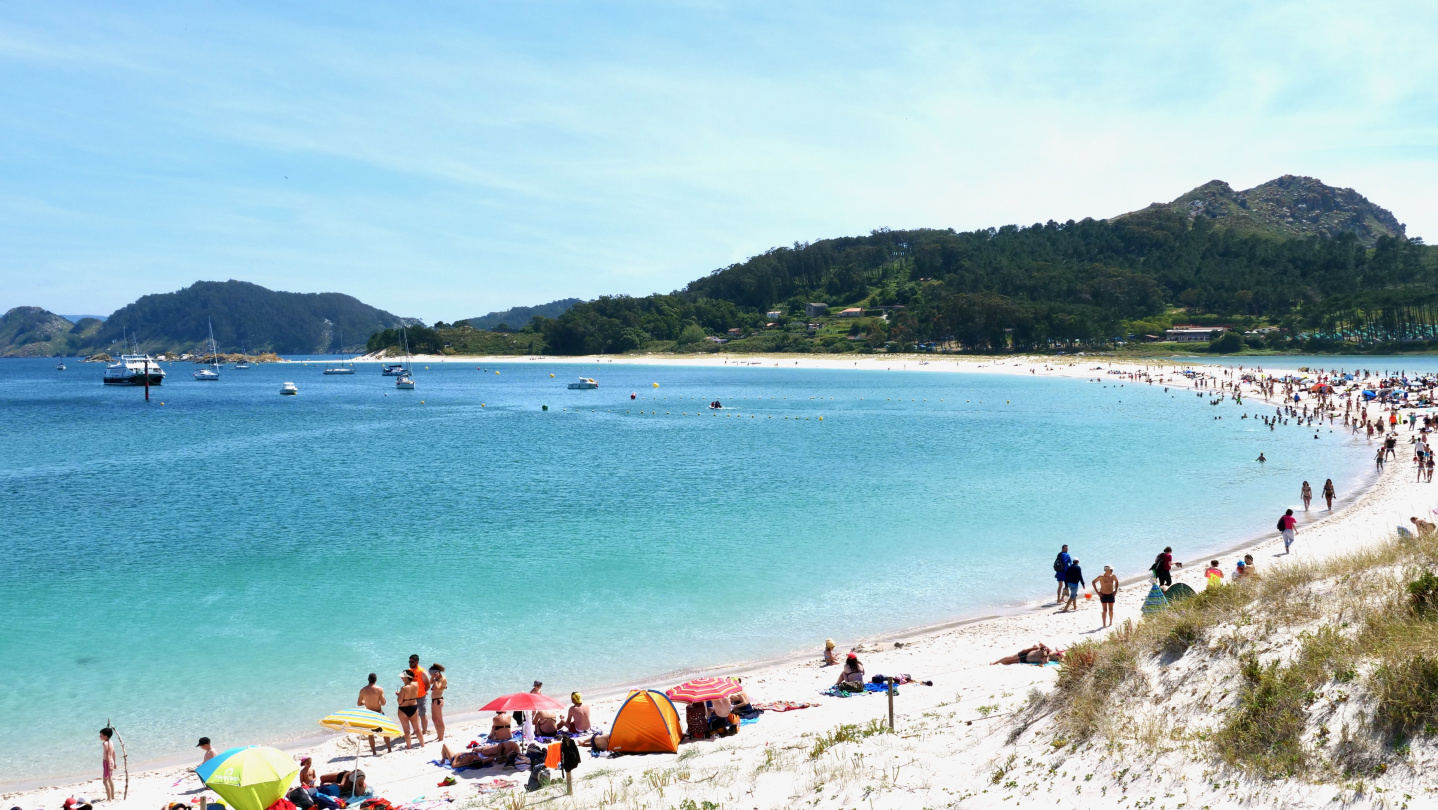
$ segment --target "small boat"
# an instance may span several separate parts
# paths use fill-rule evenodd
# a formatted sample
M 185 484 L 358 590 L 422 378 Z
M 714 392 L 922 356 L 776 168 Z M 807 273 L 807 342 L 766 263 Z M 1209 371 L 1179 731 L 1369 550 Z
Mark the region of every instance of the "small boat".
M 405 366 L 402 364 L 394 364 L 390 365 L 384 365 L 382 368 L 382 376 L 402 376 L 405 372 Z
M 283 382 L 280 391 L 280 395 L 298 395 L 298 387 L 292 382 Z
M 352 365 L 348 366 L 344 365 L 345 361 L 341 360 L 336 364 L 331 364 L 327 362 L 326 367 L 323 372 L 324 375 L 353 375 L 355 371 Z M 342 331 L 339 334 L 339 339 L 341 354 L 343 354 L 343 340 Z
M 62 359 L 56 364 L 56 370 L 61 371 L 66 370 L 66 366 Z
M 243 360 L 235 364 L 234 368 L 237 370 L 243 370 L 251 368 L 251 364 L 244 360 Z
M 581 390 L 597 389 L 599 387 L 597 383 L 594 379 L 585 377 L 580 377 L 578 382 L 573 382 L 568 384 L 568 389 Z
M 402 328 L 402 334 L 406 357 L 406 366 L 402 371 L 396 382 L 396 388 L 400 390 L 415 390 L 415 384 L 407 340 L 407 330 Z
M 211 358 L 210 368 L 197 370 L 193 374 L 195 381 L 218 381 L 220 378 L 219 372 L 221 367 L 218 363 L 218 355 L 216 343 L 214 338 L 212 324 L 207 320 L 209 328 L 210 360 Z

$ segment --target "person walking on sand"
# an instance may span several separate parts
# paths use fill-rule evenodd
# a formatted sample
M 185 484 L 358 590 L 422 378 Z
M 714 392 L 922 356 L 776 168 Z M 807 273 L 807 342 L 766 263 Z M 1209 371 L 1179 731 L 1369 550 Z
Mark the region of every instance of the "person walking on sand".
M 443 714 L 443 696 L 448 684 L 444 672 L 444 667 L 438 663 L 433 663 L 429 669 L 428 674 L 430 685 L 429 694 L 432 718 L 436 735 L 436 741 L 443 741 L 445 729 Z
M 359 691 L 359 696 L 356 705 L 377 713 L 384 714 L 383 710 L 386 703 L 386 699 L 383 689 L 377 685 L 377 677 L 376 673 L 369 673 L 368 678 L 368 684 Z M 374 736 L 370 734 L 369 741 L 371 746 L 372 756 L 377 755 Z M 392 738 L 384 736 L 387 752 L 392 752 Z
M 113 801 L 115 797 L 115 787 L 113 779 L 116 763 L 115 749 L 111 741 L 114 733 L 113 729 L 107 726 L 101 729 L 99 733 L 102 746 L 102 779 L 107 801 Z
M 1333 501 L 1336 495 L 1335 488 L 1331 478 L 1325 480 L 1322 492 L 1327 504 L 1328 511 L 1332 511 Z
M 1172 567 L 1182 567 L 1182 563 L 1173 563 L 1172 547 L 1167 547 L 1157 555 L 1152 570 L 1160 586 L 1165 589 L 1172 585 L 1171 572 Z
M 1073 561 L 1070 554 L 1068 545 L 1064 543 L 1054 562 L 1055 579 L 1059 583 L 1055 603 L 1062 604 L 1065 599 L 1066 586 L 1064 577 L 1067 570 Z
M 1064 581 L 1068 594 L 1066 606 L 1059 612 L 1077 611 L 1077 598 L 1085 583 L 1085 579 L 1077 558 L 1073 560 L 1064 575 Z
M 409 671 L 413 673 L 415 683 L 418 689 L 418 702 L 416 703 L 418 720 L 417 729 L 427 734 L 429 729 L 428 706 L 428 696 L 429 680 L 428 676 L 420 666 L 418 654 L 412 654 L 409 658 Z
M 1103 574 L 1098 577 L 1091 583 L 1092 587 L 1099 595 L 1101 606 L 1101 627 L 1110 627 L 1113 622 L 1113 611 L 1119 586 L 1119 582 L 1111 566 L 1105 565 Z
M 1292 509 L 1287 509 L 1284 514 L 1279 520 L 1277 525 L 1282 535 L 1285 547 L 1285 554 L 1289 553 L 1292 544 L 1296 538 L 1296 530 L 1297 522 Z
M 1305 480 L 1302 484 L 1301 491 L 1301 496 L 1304 506 L 1304 510 L 1309 511 L 1310 506 L 1313 495 L 1309 482 Z

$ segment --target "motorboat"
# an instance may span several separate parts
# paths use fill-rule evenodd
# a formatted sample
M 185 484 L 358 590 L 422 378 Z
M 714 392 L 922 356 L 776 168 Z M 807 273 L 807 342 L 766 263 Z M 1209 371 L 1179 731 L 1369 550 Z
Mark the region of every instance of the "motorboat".
M 67 368 L 65 364 L 62 359 L 56 364 L 56 370 L 63 371 Z
M 107 385 L 161 385 L 166 374 L 156 360 L 147 355 L 132 354 L 121 356 L 118 361 L 107 365 L 103 377 L 103 383 Z
M 219 373 L 211 369 L 201 369 L 194 372 L 193 376 L 196 381 L 216 381 L 220 379 Z
M 402 364 L 394 364 L 390 365 L 384 365 L 382 368 L 382 376 L 400 376 L 405 374 L 405 366 Z
M 280 391 L 280 395 L 298 395 L 298 387 L 292 382 L 283 382 Z
M 581 390 L 597 389 L 599 387 L 597 382 L 593 378 L 580 377 L 578 382 L 572 382 L 567 385 L 568 389 Z

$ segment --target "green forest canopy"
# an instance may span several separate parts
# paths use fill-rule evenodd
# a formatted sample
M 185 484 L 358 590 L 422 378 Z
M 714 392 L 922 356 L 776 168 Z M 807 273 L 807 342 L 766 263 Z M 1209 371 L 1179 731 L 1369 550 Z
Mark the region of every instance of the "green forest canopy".
M 942 342 L 977 351 L 1042 349 L 1055 346 L 1105 343 L 1130 333 L 1159 330 L 1173 322 L 1173 308 L 1183 308 L 1179 317 L 1213 324 L 1219 318 L 1269 322 L 1296 331 L 1409 303 L 1438 303 L 1438 256 L 1419 240 L 1383 235 L 1368 249 L 1352 233 L 1297 238 L 1216 228 L 1210 220 L 1155 206 L 1114 220 L 1089 219 L 963 232 L 948 230 L 873 231 L 869 236 L 836 238 L 775 249 L 714 272 L 673 293 L 640 297 L 612 296 L 576 305 L 555 319 L 533 318 L 525 331 L 542 333 L 546 353 L 569 355 L 621 352 L 694 340 L 693 325 L 705 334 L 757 330 L 769 322 L 767 313 L 779 309 L 782 330 L 803 319 L 806 302 L 825 302 L 830 308 L 900 306 L 885 322 L 866 321 L 871 345 Z M 788 329 L 774 347 L 802 351 L 812 339 Z

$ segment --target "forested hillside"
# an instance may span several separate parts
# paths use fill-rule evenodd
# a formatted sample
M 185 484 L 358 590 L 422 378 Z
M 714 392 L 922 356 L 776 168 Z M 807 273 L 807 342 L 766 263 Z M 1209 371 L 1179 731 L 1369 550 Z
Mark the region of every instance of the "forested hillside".
M 123 341 L 127 334 L 147 351 L 190 351 L 207 339 L 207 323 L 213 323 L 215 337 L 221 352 L 272 352 L 283 354 L 357 352 L 373 332 L 398 325 L 403 319 L 339 293 L 298 293 L 274 291 L 251 283 L 231 280 L 224 282 L 199 282 L 173 293 L 147 295 L 113 313 L 93 337 L 92 347 L 104 351 L 114 342 Z
M 933 343 L 968 350 L 1030 350 L 1073 345 L 1094 345 L 1161 333 L 1176 322 L 1245 327 L 1272 325 L 1284 328 L 1265 339 L 1265 346 L 1348 338 L 1365 342 L 1428 341 L 1436 336 L 1433 305 L 1438 302 L 1438 257 L 1433 249 L 1403 236 L 1403 227 L 1391 214 L 1349 189 L 1334 189 L 1309 178 L 1285 177 L 1241 193 L 1215 181 L 1170 202 L 1107 220 L 1057 222 L 965 232 L 948 230 L 874 231 L 869 236 L 839 238 L 778 248 L 713 273 L 672 294 L 605 298 L 577 305 L 557 319 L 533 322 L 527 329 L 544 333 L 546 351 L 561 355 L 689 346 L 710 335 L 742 334 L 729 350 L 843 350 Z M 805 315 L 808 302 L 826 303 L 831 314 L 852 306 L 863 311 L 844 321 Z

